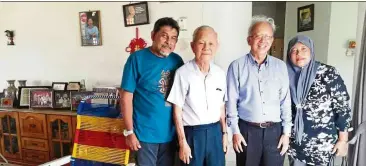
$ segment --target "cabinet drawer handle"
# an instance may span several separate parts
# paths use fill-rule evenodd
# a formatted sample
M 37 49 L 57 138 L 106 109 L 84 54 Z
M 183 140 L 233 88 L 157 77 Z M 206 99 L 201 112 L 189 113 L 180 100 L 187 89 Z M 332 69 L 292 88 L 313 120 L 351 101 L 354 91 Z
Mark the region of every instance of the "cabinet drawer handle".
M 31 143 L 31 145 L 35 146 L 39 146 L 38 145 L 37 143 Z
M 31 128 L 35 128 L 37 126 L 34 124 L 30 124 L 29 127 Z

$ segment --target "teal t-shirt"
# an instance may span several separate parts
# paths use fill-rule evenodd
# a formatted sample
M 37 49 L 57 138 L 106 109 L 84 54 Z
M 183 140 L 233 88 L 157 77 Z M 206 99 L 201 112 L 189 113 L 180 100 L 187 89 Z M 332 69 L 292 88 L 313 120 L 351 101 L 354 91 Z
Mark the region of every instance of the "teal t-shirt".
M 144 49 L 137 51 L 130 55 L 124 67 L 123 76 L 121 86 L 121 88 L 129 92 L 133 93 L 133 123 L 134 131 L 139 141 L 150 143 L 164 143 L 172 141 L 175 134 L 175 129 L 173 120 L 172 107 L 166 100 L 170 91 L 174 78 L 175 71 L 184 64 L 182 58 L 178 55 L 172 52 L 168 57 L 162 58 L 155 55 L 151 52 L 150 48 L 144 48 Z

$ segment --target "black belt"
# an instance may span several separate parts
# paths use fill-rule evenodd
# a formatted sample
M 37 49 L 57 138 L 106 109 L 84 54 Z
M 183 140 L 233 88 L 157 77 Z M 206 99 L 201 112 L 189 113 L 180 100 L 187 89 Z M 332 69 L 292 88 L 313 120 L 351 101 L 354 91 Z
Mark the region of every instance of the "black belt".
M 260 122 L 262 123 L 250 122 L 239 119 L 242 121 L 250 125 L 262 128 L 267 128 L 275 125 L 280 122 Z

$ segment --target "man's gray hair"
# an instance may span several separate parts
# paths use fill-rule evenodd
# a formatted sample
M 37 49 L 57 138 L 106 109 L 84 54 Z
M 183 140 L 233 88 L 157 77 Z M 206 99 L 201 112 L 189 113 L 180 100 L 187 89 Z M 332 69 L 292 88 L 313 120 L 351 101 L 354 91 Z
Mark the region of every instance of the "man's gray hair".
M 194 32 L 193 35 L 193 39 L 191 40 L 195 41 L 198 33 L 199 32 L 206 29 L 210 29 L 211 30 L 217 35 L 216 31 L 210 26 L 206 25 L 202 25 L 202 26 L 197 27 Z
M 273 18 L 268 17 L 264 15 L 256 15 L 252 17 L 251 25 L 250 26 L 248 32 L 248 36 L 251 36 L 252 31 L 254 26 L 258 23 L 263 22 L 268 23 L 271 27 L 273 31 L 273 33 L 275 32 L 276 28 L 276 26 Z

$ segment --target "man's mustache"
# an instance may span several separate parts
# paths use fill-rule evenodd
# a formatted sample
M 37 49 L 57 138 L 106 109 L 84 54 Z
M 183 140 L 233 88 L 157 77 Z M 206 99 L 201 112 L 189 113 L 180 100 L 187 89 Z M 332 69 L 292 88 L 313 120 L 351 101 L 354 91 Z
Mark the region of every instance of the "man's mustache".
M 163 48 L 167 48 L 171 49 L 172 48 L 168 45 L 162 45 Z

